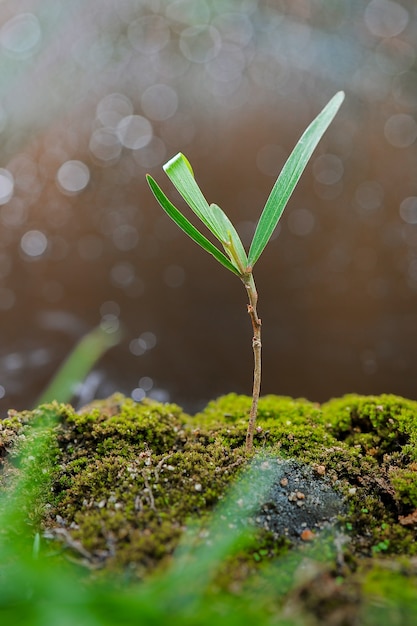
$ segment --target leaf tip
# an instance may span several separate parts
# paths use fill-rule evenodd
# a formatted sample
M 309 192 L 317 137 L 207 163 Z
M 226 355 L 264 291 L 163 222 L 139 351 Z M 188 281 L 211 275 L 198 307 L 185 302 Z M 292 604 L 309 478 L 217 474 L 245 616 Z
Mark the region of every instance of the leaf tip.
M 184 154 L 180 153 L 179 153 L 183 161 L 184 161 L 193 177 L 194 177 L 194 173 L 191 165 L 189 161 L 185 156 Z
M 345 92 L 342 90 L 340 90 L 340 91 L 336 93 L 332 99 L 334 104 L 339 108 L 343 102 L 345 98 Z
M 152 191 L 156 185 L 156 183 L 152 176 L 149 174 L 147 174 L 145 175 L 148 185 Z
M 163 170 L 166 172 L 174 165 L 181 153 L 178 153 L 166 162 L 163 166 Z
M 186 165 L 193 177 L 194 177 L 194 173 L 190 163 L 183 153 L 179 152 L 163 165 L 163 169 L 167 174 L 169 170 L 170 170 L 177 165 L 177 163 L 181 161 Z

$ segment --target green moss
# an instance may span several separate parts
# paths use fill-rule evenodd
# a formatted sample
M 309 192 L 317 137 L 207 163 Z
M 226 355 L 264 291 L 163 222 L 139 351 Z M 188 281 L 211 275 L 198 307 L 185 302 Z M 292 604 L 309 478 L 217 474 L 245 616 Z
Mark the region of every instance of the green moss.
M 336 486 L 346 497 L 349 504 L 350 512 L 345 522 L 353 540 L 350 549 L 355 554 L 368 555 L 379 551 L 391 554 L 415 554 L 416 524 L 413 514 L 417 507 L 417 465 L 414 461 L 416 453 L 417 403 L 393 395 L 371 396 L 350 395 L 330 401 L 320 407 L 307 401 L 275 396 L 266 396 L 260 400 L 255 445 L 270 448 L 281 456 L 299 459 L 312 465 L 334 481 Z M 250 398 L 230 394 L 210 404 L 196 419 L 212 429 L 223 442 L 231 446 L 243 444 L 246 425 L 246 416 L 250 406 Z
M 303 456 L 306 461 L 319 460 L 315 452 L 317 444 L 330 446 L 337 441 L 328 433 L 321 419 L 321 411 L 318 405 L 302 399 L 295 400 L 287 397 L 269 395 L 261 398 L 259 402 L 257 424 L 254 440 L 257 447 L 274 447 L 281 455 L 292 456 Z M 251 403 L 251 398 L 234 394 L 229 394 L 217 400 L 209 403 L 205 410 L 194 417 L 197 423 L 203 425 L 230 447 L 243 446 L 246 437 L 247 421 Z
M 417 509 L 417 463 L 412 463 L 405 468 L 403 468 L 394 466 L 389 469 L 389 474 L 390 482 L 394 490 L 396 500 L 400 509 L 413 512 Z
M 104 401 L 93 403 L 78 413 L 66 405 L 53 405 L 61 420 L 54 431 L 55 447 L 51 457 L 51 489 L 39 491 L 37 515 L 47 532 L 75 557 L 93 567 L 129 572 L 140 578 L 168 561 L 190 520 L 197 518 L 204 522 L 231 482 L 248 462 L 244 449 L 250 398 L 231 394 L 209 403 L 205 410 L 193 417 L 186 415 L 177 405 L 145 401 L 137 403 L 118 394 Z M 344 558 L 354 571 L 363 558 L 411 557 L 417 553 L 417 463 L 416 459 L 417 403 L 389 395 L 364 397 L 351 395 L 320 405 L 304 400 L 269 395 L 260 399 L 255 441 L 256 451 L 265 450 L 302 468 L 304 463 L 311 468 L 310 473 L 342 495 L 347 505 L 338 525 L 346 537 Z M 241 581 L 290 549 L 295 540 L 264 528 L 256 532 L 253 541 L 223 566 L 217 583 L 228 588 L 227 580 Z M 0 452 L 5 470 L 13 465 L 9 451 L 17 450 L 28 436 L 30 424 L 40 412 L 13 413 L 0 424 Z
M 338 399 L 334 399 L 322 406 L 323 416 L 329 425 L 332 433 L 340 440 L 346 441 L 350 445 L 359 445 L 365 453 L 382 460 L 384 455 L 398 452 L 407 454 L 411 460 L 417 459 L 417 431 L 416 426 L 417 402 L 386 394 L 379 396 L 359 396 L 350 394 Z
M 417 402 L 391 395 L 371 396 L 358 396 L 351 394 L 342 398 L 333 400 L 322 406 L 323 417 L 331 433 L 340 441 L 359 452 L 360 471 L 355 480 L 344 472 L 338 472 L 355 487 L 355 493 L 352 498 L 352 518 L 355 524 L 355 531 L 360 533 L 363 538 L 361 542 L 362 548 L 377 551 L 384 545 L 384 552 L 391 554 L 417 554 L 415 543 L 416 535 L 413 514 L 417 507 L 417 466 L 416 462 Z
M 55 528 L 53 532 L 67 541 L 70 532 L 72 545 L 95 566 L 105 563 L 108 569 L 129 568 L 140 576 L 158 566 L 159 562 L 172 553 L 187 522 L 192 517 L 204 517 L 224 493 L 228 483 L 244 461 L 240 451 L 228 448 L 204 429 L 194 429 L 191 425 L 192 419 L 174 405 L 147 401 L 139 403 L 116 395 L 103 403 L 85 408 L 81 413 L 70 412 L 57 431 L 57 439 L 62 453 L 52 482 L 53 504 L 47 525 Z

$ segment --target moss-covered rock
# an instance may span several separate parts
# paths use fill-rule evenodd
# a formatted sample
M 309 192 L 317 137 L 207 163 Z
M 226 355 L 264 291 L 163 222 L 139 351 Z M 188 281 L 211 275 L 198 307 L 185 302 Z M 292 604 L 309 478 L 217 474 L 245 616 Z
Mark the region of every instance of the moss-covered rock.
M 58 540 L 80 560 L 92 567 L 128 571 L 135 576 L 143 577 L 168 561 L 190 519 L 207 520 L 214 506 L 224 495 L 229 484 L 249 462 L 244 449 L 250 398 L 230 394 L 208 404 L 205 410 L 193 417 L 184 414 L 178 406 L 145 400 L 139 403 L 119 395 L 92 404 L 77 412 L 67 405 L 53 405 L 60 419 L 54 431 L 56 450 L 51 471 L 51 490 L 41 494 L 42 525 L 47 536 Z M 264 451 L 277 459 L 276 476 L 269 494 L 257 517 L 257 538 L 238 558 L 239 568 L 228 567 L 224 570 L 242 580 L 262 563 L 285 552 L 293 545 L 311 545 L 324 529 L 337 521 L 332 540 L 334 559 L 321 575 L 329 578 L 342 595 L 352 596 L 359 583 L 351 578 L 366 559 L 412 559 L 417 553 L 417 402 L 390 395 L 366 396 L 349 395 L 320 405 L 304 400 L 272 396 L 261 397 L 254 443 L 256 452 Z M 13 462 L 10 452 L 17 451 L 36 412 L 13 413 L 0 424 L 0 458 L 4 466 L 3 476 L 12 474 Z M 339 586 L 347 575 L 350 582 L 340 591 Z

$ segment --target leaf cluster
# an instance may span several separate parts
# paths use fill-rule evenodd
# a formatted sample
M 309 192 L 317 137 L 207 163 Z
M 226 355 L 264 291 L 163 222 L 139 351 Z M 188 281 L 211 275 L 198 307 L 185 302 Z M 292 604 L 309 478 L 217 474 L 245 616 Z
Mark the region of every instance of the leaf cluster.
M 254 266 L 265 248 L 315 148 L 335 116 L 344 99 L 344 92 L 338 92 L 330 101 L 304 132 L 285 164 L 273 187 L 260 216 L 248 254 L 245 250 L 241 240 L 233 224 L 221 208 L 216 204 L 207 202 L 195 179 L 191 165 L 183 153 L 178 153 L 163 166 L 164 170 L 177 190 L 194 213 L 221 244 L 223 250 L 218 248 L 193 225 L 171 202 L 155 180 L 147 174 L 148 184 L 159 203 L 172 220 L 193 240 L 202 248 L 215 257 L 217 261 L 233 273 L 242 278 L 251 274 Z

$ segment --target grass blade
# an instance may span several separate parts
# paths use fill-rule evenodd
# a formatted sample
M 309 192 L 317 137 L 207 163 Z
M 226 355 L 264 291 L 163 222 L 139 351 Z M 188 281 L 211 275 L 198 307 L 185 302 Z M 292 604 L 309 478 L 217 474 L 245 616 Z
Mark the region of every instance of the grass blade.
M 69 402 L 74 395 L 74 391 L 78 383 L 83 380 L 101 356 L 110 348 L 118 344 L 122 335 L 118 331 L 109 332 L 99 327 L 97 327 L 81 339 L 72 352 L 63 363 L 51 382 L 38 400 L 36 404 L 43 404 L 55 400 L 59 402 Z
M 167 575 L 172 580 L 170 587 L 176 602 L 180 601 L 185 604 L 198 601 L 208 587 L 215 572 L 228 556 L 232 555 L 236 548 L 241 548 L 254 530 L 253 520 L 274 483 L 280 476 L 280 470 L 277 466 L 276 459 L 271 455 L 265 454 L 256 456 L 229 490 L 225 498 L 217 506 L 211 518 L 208 530 L 209 541 L 200 541 L 198 525 L 190 527 L 176 551 L 174 563 Z
M 255 232 L 249 252 L 248 259 L 249 264 L 252 268 L 263 251 L 269 240 L 293 191 L 318 143 L 332 121 L 344 99 L 344 92 L 338 92 L 309 126 L 301 137 L 284 166 L 272 190 L 263 210 Z
M 147 181 L 155 197 L 161 206 L 168 215 L 189 237 L 210 254 L 215 257 L 218 262 L 235 274 L 239 275 L 239 271 L 222 252 L 194 227 L 170 201 L 153 178 L 147 174 Z

